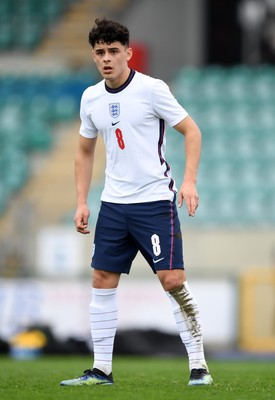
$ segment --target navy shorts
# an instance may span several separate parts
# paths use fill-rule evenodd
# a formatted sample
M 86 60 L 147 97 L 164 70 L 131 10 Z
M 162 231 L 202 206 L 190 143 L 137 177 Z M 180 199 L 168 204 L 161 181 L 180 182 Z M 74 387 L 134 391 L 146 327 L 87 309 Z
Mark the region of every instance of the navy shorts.
M 151 267 L 154 273 L 160 270 L 184 269 L 182 237 L 176 204 L 167 200 L 143 203 L 129 204 L 122 204 L 102 202 L 97 221 L 95 232 L 92 262 L 92 267 L 96 269 L 120 273 L 129 273 L 133 261 L 138 251 L 140 251 Z

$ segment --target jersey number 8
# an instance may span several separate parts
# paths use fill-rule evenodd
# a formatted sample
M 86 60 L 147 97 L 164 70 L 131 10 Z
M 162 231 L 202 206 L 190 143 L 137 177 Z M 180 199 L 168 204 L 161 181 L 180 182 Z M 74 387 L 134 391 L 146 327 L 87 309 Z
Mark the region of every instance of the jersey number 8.
M 125 144 L 123 138 L 122 132 L 118 127 L 115 131 L 116 136 L 118 144 L 118 146 L 121 147 L 119 148 L 123 150 L 125 148 Z

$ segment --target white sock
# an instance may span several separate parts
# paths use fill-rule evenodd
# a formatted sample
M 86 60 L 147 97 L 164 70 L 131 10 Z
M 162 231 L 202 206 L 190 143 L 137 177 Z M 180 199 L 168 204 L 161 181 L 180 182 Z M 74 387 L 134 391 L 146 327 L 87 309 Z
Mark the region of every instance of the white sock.
M 173 311 L 180 335 L 182 341 L 185 345 L 189 360 L 189 369 L 199 369 L 201 368 L 208 369 L 205 359 L 203 345 L 198 305 L 186 281 L 182 285 L 168 292 L 166 292 L 172 304 Z
M 96 368 L 108 375 L 112 372 L 112 364 L 114 340 L 117 326 L 117 309 L 116 288 L 108 289 L 102 289 L 92 288 L 92 299 L 90 305 L 90 317 L 91 333 L 93 342 L 94 358 L 94 363 L 93 368 Z

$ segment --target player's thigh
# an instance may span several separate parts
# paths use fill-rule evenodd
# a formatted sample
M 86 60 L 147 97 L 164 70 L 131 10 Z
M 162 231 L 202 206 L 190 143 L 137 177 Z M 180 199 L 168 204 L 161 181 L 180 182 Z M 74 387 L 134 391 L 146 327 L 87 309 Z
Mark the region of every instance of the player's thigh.
M 108 271 L 114 273 L 129 273 L 132 262 L 138 251 L 135 244 L 129 235 L 127 228 L 127 224 L 123 205 L 111 203 L 102 202 L 95 230 L 94 245 L 92 261 L 92 267 L 99 270 Z

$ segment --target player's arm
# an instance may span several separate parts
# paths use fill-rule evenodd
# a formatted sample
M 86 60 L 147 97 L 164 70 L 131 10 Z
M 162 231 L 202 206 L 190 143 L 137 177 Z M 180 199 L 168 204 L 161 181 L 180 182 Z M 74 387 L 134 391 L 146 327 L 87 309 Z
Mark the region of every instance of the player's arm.
M 184 199 L 188 210 L 189 216 L 194 216 L 199 200 L 198 193 L 196 188 L 197 174 L 199 165 L 201 149 L 201 133 L 199 128 L 191 117 L 189 115 L 181 121 L 181 122 L 174 126 L 174 128 L 185 136 L 185 153 L 186 157 L 184 177 L 183 181 L 178 194 L 178 204 L 181 208 Z
M 90 213 L 87 203 L 88 196 L 92 175 L 94 160 L 94 156 L 97 138 L 86 138 L 80 135 L 79 134 L 79 138 L 75 160 L 75 180 L 77 196 L 77 208 L 74 220 L 77 231 L 83 234 L 87 234 L 91 232 L 87 229 L 88 225 L 88 221 Z

